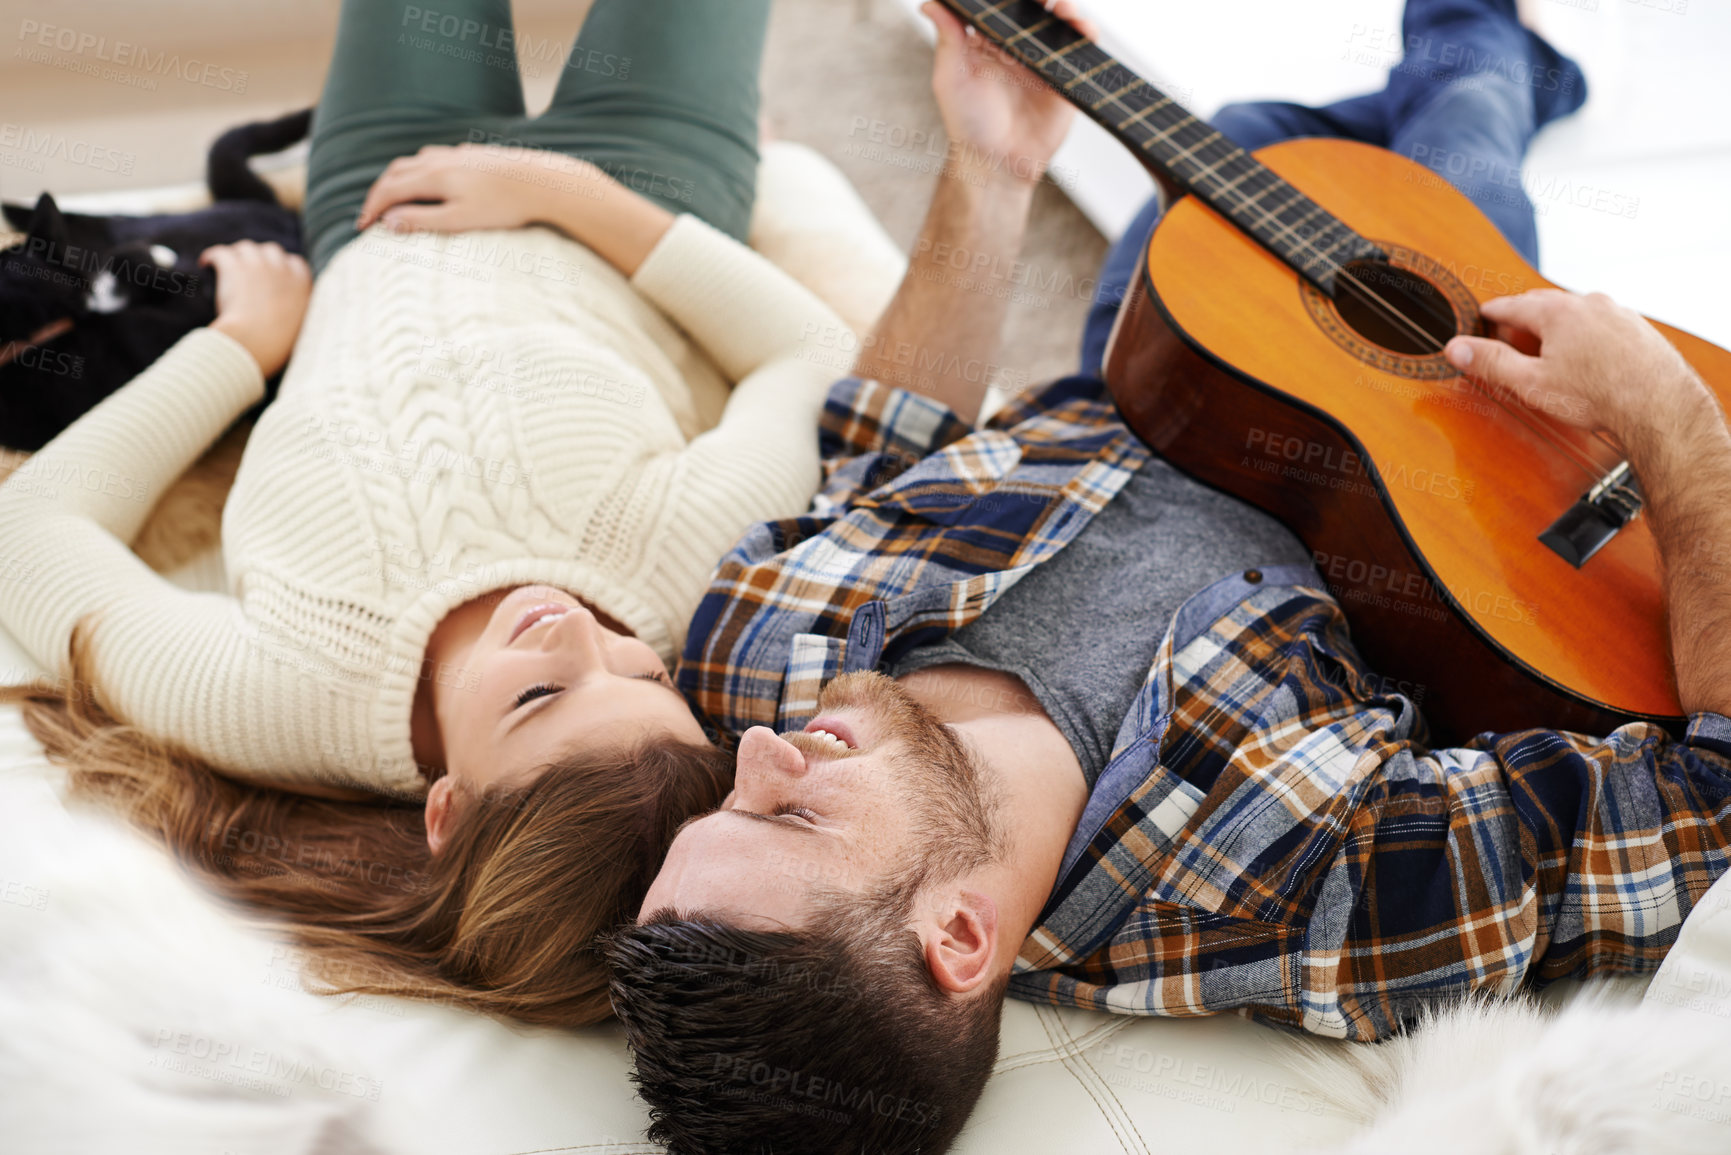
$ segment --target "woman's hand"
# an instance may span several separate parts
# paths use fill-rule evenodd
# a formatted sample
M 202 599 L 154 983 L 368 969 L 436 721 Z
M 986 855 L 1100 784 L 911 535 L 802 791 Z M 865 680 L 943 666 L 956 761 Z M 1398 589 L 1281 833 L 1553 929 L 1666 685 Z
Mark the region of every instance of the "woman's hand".
M 1075 108 L 1046 83 L 963 22 L 956 14 L 934 0 L 921 9 L 936 28 L 939 37 L 932 84 L 952 146 L 951 162 L 966 173 L 1013 179 L 1031 185 L 1039 180 L 1074 122 Z M 1095 25 L 1078 17 L 1073 0 L 1058 0 L 1048 5 L 1053 15 L 1091 37 L 1096 33 Z
M 369 192 L 357 224 L 362 230 L 379 221 L 394 229 L 451 233 L 488 229 L 511 229 L 539 223 L 553 226 L 593 250 L 628 276 L 632 276 L 676 220 L 673 213 L 622 185 L 598 167 L 580 159 L 545 150 L 466 144 L 452 147 L 428 146 L 415 156 L 395 160 Z
M 200 264 L 215 270 L 217 318 L 210 327 L 236 340 L 254 357 L 265 377 L 273 376 L 287 364 L 302 326 L 310 298 L 313 277 L 304 258 L 285 252 L 278 244 L 244 241 L 231 245 L 214 247 L 201 254 Z
M 553 199 L 561 191 L 597 195 L 595 190 L 610 178 L 593 166 L 565 155 L 542 150 L 467 144 L 455 146 L 426 146 L 416 155 L 395 159 L 370 189 L 356 225 L 363 230 L 379 222 L 397 230 L 454 233 L 478 230 L 518 228 L 547 219 Z

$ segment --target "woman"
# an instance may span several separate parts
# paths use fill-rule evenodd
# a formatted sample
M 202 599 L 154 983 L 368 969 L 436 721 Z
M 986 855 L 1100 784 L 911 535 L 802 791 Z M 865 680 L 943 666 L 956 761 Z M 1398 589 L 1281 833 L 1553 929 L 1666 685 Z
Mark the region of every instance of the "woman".
M 507 0 L 446 0 L 440 11 L 348 0 L 314 130 L 306 218 L 317 286 L 300 260 L 247 244 L 206 254 L 218 280 L 218 317 L 46 448 L 25 478 L 0 487 L 0 537 L 29 581 L 0 583 L 0 620 L 39 660 L 95 694 L 31 695 L 30 721 L 85 792 L 108 796 L 238 899 L 286 914 L 335 989 L 435 996 L 541 1023 L 583 1023 L 606 1014 L 605 985 L 586 948 L 593 934 L 632 912 L 676 826 L 723 795 L 730 773 L 667 674 L 713 563 L 752 522 L 802 513 L 819 479 L 815 423 L 835 367 L 801 357 L 802 336 L 842 329 L 831 310 L 743 246 L 757 167 L 757 81 L 769 0 L 596 0 L 546 116 L 525 120 Z M 254 428 L 224 516 L 225 596 L 187 594 L 148 571 L 127 548 L 157 495 L 251 404 L 286 362 L 282 391 Z M 36 481 L 97 472 L 125 485 L 49 487 Z

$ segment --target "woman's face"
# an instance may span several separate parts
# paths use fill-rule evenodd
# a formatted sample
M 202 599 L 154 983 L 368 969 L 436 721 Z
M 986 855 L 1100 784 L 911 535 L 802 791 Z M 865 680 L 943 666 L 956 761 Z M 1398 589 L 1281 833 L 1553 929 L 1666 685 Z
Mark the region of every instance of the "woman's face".
M 457 784 L 475 790 L 494 783 L 525 784 L 537 770 L 575 754 L 616 750 L 653 736 L 668 736 L 698 745 L 708 740 L 654 649 L 636 638 L 609 628 L 569 593 L 540 585 L 516 589 L 499 600 L 458 665 L 464 676 L 444 685 L 435 679 L 432 697 L 448 773 L 433 786 L 428 799 L 428 835 L 437 850 L 449 812 L 450 792 Z

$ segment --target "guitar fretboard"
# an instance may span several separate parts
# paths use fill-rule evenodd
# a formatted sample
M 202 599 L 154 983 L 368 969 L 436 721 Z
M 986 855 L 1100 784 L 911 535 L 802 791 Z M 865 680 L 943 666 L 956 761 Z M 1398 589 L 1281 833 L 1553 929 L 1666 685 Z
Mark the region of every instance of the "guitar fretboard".
M 1181 188 L 1205 202 L 1327 294 L 1334 295 L 1336 272 L 1349 261 L 1382 257 L 1381 251 L 1300 191 L 1064 21 L 1055 18 L 1036 0 L 941 0 L 948 7 L 1038 75 L 1090 117 L 1135 151 Z

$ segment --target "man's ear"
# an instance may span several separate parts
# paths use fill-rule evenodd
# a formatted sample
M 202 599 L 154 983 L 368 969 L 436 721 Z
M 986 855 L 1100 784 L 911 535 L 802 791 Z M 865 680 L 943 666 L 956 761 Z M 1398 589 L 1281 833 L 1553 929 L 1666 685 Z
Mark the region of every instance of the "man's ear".
M 434 782 L 429 788 L 424 810 L 428 845 L 434 854 L 440 853 L 447 841 L 453 818 L 454 785 L 448 773 Z
M 946 991 L 961 996 L 970 993 L 993 979 L 999 926 L 996 905 L 990 897 L 977 891 L 960 891 L 946 896 L 931 923 L 920 929 L 927 965 L 935 981 Z

